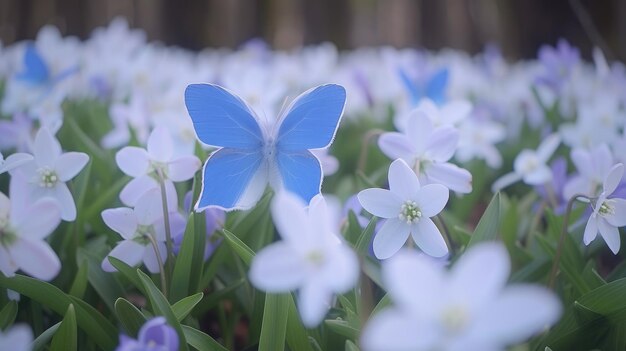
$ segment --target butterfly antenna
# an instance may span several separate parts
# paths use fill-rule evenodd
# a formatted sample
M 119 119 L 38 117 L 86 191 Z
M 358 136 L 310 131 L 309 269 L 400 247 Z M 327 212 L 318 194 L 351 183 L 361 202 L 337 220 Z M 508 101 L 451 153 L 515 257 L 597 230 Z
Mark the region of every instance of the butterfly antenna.
M 286 96 L 284 100 L 278 115 L 278 120 L 282 120 L 283 117 L 286 112 L 290 98 L 289 96 Z

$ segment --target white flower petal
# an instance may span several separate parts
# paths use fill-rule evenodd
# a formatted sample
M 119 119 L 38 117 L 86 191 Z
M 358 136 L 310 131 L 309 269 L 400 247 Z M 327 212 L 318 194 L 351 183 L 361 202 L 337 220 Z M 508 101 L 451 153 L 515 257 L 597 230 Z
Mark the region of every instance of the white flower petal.
M 286 242 L 277 242 L 266 247 L 256 254 L 252 262 L 249 273 L 249 277 L 252 284 L 257 288 L 267 292 L 274 293 L 292 291 L 298 288 L 306 277 L 306 268 L 302 259 L 294 248 Z
M 18 268 L 14 261 L 11 258 L 10 253 L 6 250 L 4 246 L 0 245 L 0 270 L 5 276 L 10 277 L 14 276 Z
M 623 164 L 619 163 L 612 167 L 605 179 L 603 185 L 603 192 L 608 196 L 613 193 L 621 181 L 624 173 L 624 168 Z
M 558 298 L 548 290 L 542 287 L 526 285 L 506 287 L 499 296 L 490 301 L 472 326 L 472 334 L 479 339 L 486 339 L 499 345 L 510 345 L 519 343 L 540 332 L 555 323 L 560 317 L 562 308 Z
M 614 254 L 616 254 L 619 252 L 621 243 L 619 231 L 616 227 L 610 225 L 607 221 L 600 217 L 598 217 L 597 224 L 600 233 L 607 245 Z
M 387 132 L 389 133 L 384 133 L 379 137 L 378 144 L 379 147 L 384 154 L 391 159 L 395 159 L 400 158 L 407 159 L 411 158 L 415 151 L 411 142 L 406 135 L 400 133 L 394 132 Z
M 433 217 L 440 213 L 445 207 L 449 198 L 449 190 L 444 186 L 440 184 L 428 184 L 421 188 L 414 200 L 417 204 L 421 212 L 423 217 Z
M 4 162 L 0 161 L 0 174 L 14 169 L 19 167 L 29 162 L 34 160 L 33 156 L 29 154 L 25 153 L 15 153 L 8 156 Z
M 61 268 L 61 263 L 55 252 L 44 241 L 38 240 L 32 240 L 22 237 L 11 246 L 10 250 L 11 256 L 20 269 L 32 277 L 46 281 L 49 281 L 56 277 Z
M 536 153 L 537 157 L 543 162 L 547 162 L 554 153 L 558 147 L 561 141 L 559 135 L 555 133 L 547 137 L 542 142 L 539 146 Z
M 465 252 L 456 263 L 450 272 L 448 289 L 455 295 L 461 295 L 470 304 L 479 308 L 485 304 L 487 304 L 500 293 L 501 289 L 506 285 L 510 272 L 510 262 L 508 253 L 505 247 L 498 243 L 492 242 L 488 242 L 476 246 Z
M 312 283 L 308 283 L 301 288 L 298 294 L 298 307 L 302 321 L 305 327 L 310 328 L 316 327 L 321 322 L 331 306 L 332 297 L 332 293 L 326 290 L 323 285 Z
M 361 341 L 360 345 L 364 351 L 373 351 L 390 350 L 399 351 L 428 350 L 435 349 L 436 343 L 437 333 L 430 329 L 426 323 L 422 323 L 405 311 L 393 308 L 382 311 L 370 319 L 364 328 L 361 334 Z
M 119 234 L 125 239 L 132 239 L 135 235 L 138 225 L 134 210 L 126 207 L 119 207 L 121 208 L 106 209 L 101 214 L 102 219 L 107 226 Z
M 386 259 L 392 256 L 398 252 L 406 242 L 408 238 L 410 230 L 410 226 L 406 222 L 402 221 L 397 218 L 391 218 L 386 221 L 375 235 L 373 241 L 373 250 L 376 257 L 380 259 Z
M 422 217 L 418 222 L 413 224 L 411 230 L 412 238 L 420 249 L 425 253 L 433 257 L 442 257 L 448 254 L 448 249 L 444 239 L 439 230 L 431 219 L 427 217 Z
M 551 171 L 549 167 L 545 165 L 541 165 L 531 172 L 527 173 L 523 175 L 523 180 L 526 184 L 533 185 L 540 185 L 544 184 L 548 182 L 552 179 L 552 175 Z
M 173 154 L 174 148 L 173 141 L 170 133 L 165 127 L 159 126 L 154 129 L 150 135 L 148 139 L 147 146 L 147 150 L 150 157 L 153 160 L 161 162 L 166 162 L 170 161 Z
M 271 211 L 273 220 L 277 230 L 281 237 L 294 245 L 298 245 L 302 237 L 303 230 L 307 230 L 306 226 L 309 222 L 305 208 L 305 203 L 297 196 L 286 191 L 280 191 L 275 195 L 271 205 Z
M 431 183 L 436 183 L 441 184 L 453 191 L 461 193 L 470 193 L 472 190 L 472 176 L 470 172 L 451 163 L 436 163 L 430 165 L 426 168 L 425 173 Z
M 28 351 L 32 350 L 33 334 L 29 326 L 23 324 L 19 324 L 12 327 L 4 332 L 0 332 L 0 350 L 23 351 Z
M 428 141 L 433 133 L 433 124 L 426 111 L 425 110 L 429 108 L 419 108 L 413 110 L 409 116 L 406 133 L 413 146 L 414 153 L 421 154 L 426 150 Z M 421 103 L 421 107 L 425 107 L 425 105 Z M 432 106 L 436 109 L 436 107 Z
M 85 166 L 89 160 L 89 156 L 87 154 L 80 152 L 69 152 L 63 154 L 59 156 L 54 166 L 56 172 L 58 176 L 60 181 L 66 182 L 75 177 Z
M 137 219 L 137 223 L 140 225 L 152 225 L 163 216 L 163 204 L 161 196 L 161 191 L 159 187 L 148 190 L 138 200 L 134 209 L 135 215 Z
M 57 201 L 51 198 L 44 198 L 39 200 L 28 209 L 26 214 L 19 222 L 15 224 L 16 230 L 21 237 L 27 238 L 32 240 L 43 239 L 49 235 L 54 231 L 61 221 L 61 209 Z
M 589 245 L 596 237 L 598 233 L 597 219 L 597 215 L 593 214 L 592 214 L 589 219 L 586 225 L 583 238 L 583 241 L 585 245 Z
M 459 133 L 455 128 L 449 127 L 441 127 L 434 130 L 429 139 L 426 148 L 426 153 L 429 159 L 438 162 L 447 162 L 454 154 L 457 148 L 459 140 Z
M 492 192 L 497 192 L 506 187 L 522 179 L 522 176 L 514 172 L 510 172 L 502 176 L 495 181 L 492 185 Z
M 328 286 L 334 293 L 344 293 L 353 287 L 357 281 L 359 276 L 359 265 L 358 258 L 352 249 L 342 243 L 333 248 L 332 257 L 325 272 L 323 279 L 326 286 Z
M 147 247 L 131 240 L 124 240 L 119 242 L 115 248 L 105 257 L 101 265 L 102 269 L 107 272 L 113 272 L 117 270 L 113 267 L 108 259 L 108 255 L 109 256 L 116 258 L 122 261 L 128 265 L 134 267 L 138 265 L 142 258 Z M 150 244 L 147 248 L 151 249 Z
M 147 246 L 143 252 L 143 262 L 146 267 L 151 273 L 155 274 L 160 272 L 160 268 L 158 262 L 157 256 L 153 245 L 151 244 Z M 157 247 L 161 260 L 165 264 L 167 257 L 167 250 L 166 246 L 164 242 L 157 242 Z
M 159 188 L 159 185 L 155 179 L 149 176 L 145 175 L 132 179 L 121 191 L 119 196 L 122 203 L 127 206 L 135 207 L 140 197 L 148 191 L 152 189 Z
M 386 189 L 370 188 L 359 192 L 357 196 L 363 208 L 370 213 L 378 217 L 385 218 L 397 218 L 400 212 L 401 207 L 403 203 L 402 199 L 394 193 Z
M 621 227 L 626 226 L 626 199 L 616 198 L 607 200 L 615 213 L 611 214 L 604 215 L 604 218 L 613 226 L 617 227 Z
M 126 174 L 132 177 L 139 177 L 144 175 L 148 172 L 150 165 L 149 155 L 146 150 L 138 147 L 129 146 L 123 148 L 116 153 L 115 157 L 118 167 Z
M 54 195 L 56 199 L 61 207 L 61 218 L 66 221 L 74 221 L 76 218 L 76 206 L 72 195 L 69 189 L 65 183 L 58 183 L 54 189 Z
M 411 168 L 401 159 L 397 159 L 392 162 L 389 168 L 388 175 L 389 185 L 390 191 L 397 195 L 400 198 L 412 198 L 416 196 L 420 189 L 420 184 L 417 176 Z
M 571 151 L 570 156 L 571 159 L 579 173 L 581 173 L 585 178 L 589 179 L 593 178 L 593 161 L 590 154 L 587 150 L 576 148 Z
M 62 152 L 60 144 L 57 139 L 53 136 L 47 128 L 40 128 L 36 136 L 33 148 L 35 160 L 40 167 L 46 166 L 49 167 L 53 167 L 58 157 L 60 156 Z
M 168 163 L 168 167 L 167 174 L 168 178 L 175 182 L 179 182 L 184 181 L 191 179 L 200 167 L 201 163 L 197 157 L 193 156 L 184 156 L 176 159 Z

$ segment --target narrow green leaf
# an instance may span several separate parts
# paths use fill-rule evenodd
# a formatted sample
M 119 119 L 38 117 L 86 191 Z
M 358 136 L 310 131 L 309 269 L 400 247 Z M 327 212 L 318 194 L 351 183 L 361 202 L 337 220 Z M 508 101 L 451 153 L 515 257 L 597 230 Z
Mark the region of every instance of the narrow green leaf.
M 388 294 L 385 294 L 374 308 L 371 314 L 372 316 L 378 313 L 385 308 L 391 304 L 391 299 Z
M 334 332 L 347 338 L 351 340 L 357 340 L 359 334 L 359 330 L 357 329 L 348 322 L 344 320 L 325 320 L 324 322 L 327 327 Z
M 345 351 L 360 351 L 356 344 L 350 340 L 346 340 L 345 345 Z
M 17 315 L 18 309 L 18 302 L 11 300 L 0 310 L 0 330 L 5 330 L 8 326 L 12 325 Z
M 361 235 L 362 231 L 360 224 L 356 215 L 351 209 L 348 213 L 348 225 L 347 230 L 345 236 L 346 240 L 354 247 L 356 247 L 358 241 Z
M 195 216 L 205 216 L 202 214 L 191 213 L 188 219 L 181 246 L 179 253 L 176 258 L 170 293 L 170 297 L 171 301 L 177 301 L 194 292 L 195 286 L 200 279 L 204 258 L 205 243 L 206 235 L 195 228 Z
M 72 351 L 77 350 L 77 322 L 75 312 L 74 305 L 70 304 L 66 313 L 58 329 L 53 337 L 50 349 L 52 351 Z
M 500 194 L 498 191 L 493 197 L 473 233 L 467 246 L 468 248 L 480 242 L 497 240 L 496 239 L 498 235 L 500 218 Z
M 79 265 L 78 270 L 75 277 L 71 287 L 68 294 L 78 298 L 82 298 L 87 288 L 88 284 L 88 261 L 84 259 Z
M 155 315 L 161 315 L 165 317 L 169 325 L 173 327 L 177 332 L 179 336 L 181 351 L 187 351 L 187 344 L 180 324 L 166 298 L 147 275 L 138 269 L 137 273 L 144 287 L 147 296 L 150 301 L 150 304 Z
M 237 289 L 243 285 L 247 280 L 245 279 L 240 279 L 228 286 L 216 291 L 214 291 L 207 295 L 198 305 L 195 312 L 199 315 L 213 308 L 222 300 L 233 293 Z
M 178 320 L 181 321 L 187 316 L 202 299 L 204 295 L 202 292 L 186 297 L 177 302 L 173 306 L 172 304 L 172 309 Z
M 18 274 L 11 278 L 6 278 L 0 274 L 0 287 L 11 289 L 51 309 L 60 315 L 64 315 L 71 303 L 75 304 L 77 322 L 79 327 L 85 331 L 90 339 L 104 349 L 113 349 L 117 343 L 118 335 L 116 328 L 101 314 L 83 301 L 72 297 L 63 293 L 60 289 L 48 283 Z M 77 303 L 78 300 L 83 303 Z
M 227 349 L 215 340 L 209 335 L 189 326 L 183 325 L 182 328 L 183 331 L 188 344 L 199 351 L 229 351 Z
M 244 242 L 235 235 L 229 231 L 223 228 L 222 232 L 226 240 L 229 245 L 237 254 L 244 262 L 245 264 L 249 266 L 255 254 Z
M 126 299 L 122 298 L 118 298 L 115 303 L 115 312 L 118 319 L 122 326 L 129 335 L 136 336 L 140 329 L 147 319 L 139 309 Z
M 367 255 L 369 251 L 370 245 L 374 231 L 376 227 L 377 217 L 372 217 L 366 228 L 362 232 L 357 242 L 355 249 L 359 254 L 363 255 Z
M 313 351 L 313 347 L 311 346 L 307 332 L 302 323 L 299 315 L 292 295 L 288 294 L 288 319 L 286 340 L 287 338 L 287 344 L 291 350 L 306 351 Z
M 88 265 L 88 272 L 87 276 L 90 284 L 106 304 L 110 311 L 114 311 L 115 300 L 120 296 L 124 296 L 125 294 L 124 290 L 119 282 L 113 274 L 103 271 L 100 265 L 100 263 L 104 257 L 97 257 L 91 252 L 81 248 L 77 252 L 77 262 L 87 261 Z
M 59 322 L 53 325 L 42 333 L 33 341 L 32 346 L 32 350 L 35 351 L 43 350 L 52 338 L 60 326 L 62 322 Z
M 266 296 L 259 345 L 258 351 L 280 351 L 284 350 L 289 308 L 289 302 L 290 294 L 268 294 Z
M 138 289 L 145 295 L 145 290 L 143 285 L 137 274 L 137 269 L 132 267 L 128 265 L 124 262 L 116 258 L 111 256 L 107 256 L 107 258 L 113 267 L 119 272 L 128 280 Z

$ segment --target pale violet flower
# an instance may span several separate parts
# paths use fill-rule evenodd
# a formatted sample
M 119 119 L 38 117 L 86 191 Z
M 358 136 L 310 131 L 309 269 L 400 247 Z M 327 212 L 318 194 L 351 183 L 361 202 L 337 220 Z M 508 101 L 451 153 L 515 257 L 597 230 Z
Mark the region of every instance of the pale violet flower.
M 11 182 L 23 183 L 19 186 L 25 190 L 16 195 L 33 202 L 44 197 L 51 197 L 58 201 L 61 208 L 61 218 L 66 221 L 72 221 L 76 219 L 76 206 L 72 195 L 68 187 L 65 183 L 73 178 L 82 170 L 89 160 L 89 156 L 81 152 L 71 152 L 63 153 L 59 141 L 45 128 L 41 128 L 36 135 L 33 148 L 34 159 L 14 169 L 11 173 L 12 177 Z
M 328 176 L 336 173 L 339 168 L 339 161 L 334 156 L 329 153 L 329 148 L 319 149 L 311 150 L 311 153 L 319 160 L 324 176 Z
M 143 143 L 147 140 L 149 133 L 150 113 L 148 105 L 146 100 L 140 92 L 134 92 L 127 104 L 121 103 L 115 103 L 109 109 L 109 113 L 111 117 L 114 127 L 109 133 L 105 135 L 101 141 L 102 146 L 106 148 L 116 148 L 126 144 L 130 141 L 131 133 L 131 129 L 136 136 L 139 142 Z
M 507 346 L 522 342 L 555 323 L 561 314 L 561 304 L 555 295 L 546 288 L 527 284 L 506 285 L 510 271 L 510 263 L 505 247 L 496 243 L 484 243 L 465 252 L 450 271 L 426 256 L 407 250 L 402 251 L 383 265 L 382 276 L 384 285 L 393 303 L 393 307 L 388 308 L 374 315 L 365 326 L 361 338 L 362 349 L 366 351 L 389 350 L 429 350 L 452 351 L 477 350 L 505 350 Z
M 357 255 L 346 245 L 340 239 L 332 216 L 327 208 L 324 198 L 319 194 L 312 199 L 307 212 L 303 202 L 295 195 L 285 192 L 279 192 L 272 203 L 272 215 L 277 229 L 283 240 L 269 245 L 257 253 L 252 262 L 249 274 L 251 283 L 259 289 L 271 293 L 280 293 L 298 290 L 298 309 L 305 327 L 315 327 L 320 323 L 331 306 L 334 294 L 341 294 L 353 287 L 357 280 L 359 272 Z
M 495 169 L 500 168 L 502 161 L 502 157 L 495 145 L 503 140 L 506 136 L 505 129 L 499 124 L 495 122 L 487 120 L 479 120 L 468 118 L 461 122 L 459 129 L 460 138 L 457 150 L 455 155 L 457 160 L 461 162 L 467 162 L 473 159 L 484 159 L 488 166 Z
M 168 202 L 175 201 L 176 198 L 172 192 L 174 188 L 172 182 L 179 182 L 188 180 L 192 178 L 201 165 L 200 159 L 192 155 L 180 156 L 174 156 L 174 147 L 172 138 L 167 129 L 163 127 L 158 127 L 153 130 L 148 139 L 147 149 L 131 146 L 125 147 L 116 153 L 116 161 L 120 169 L 126 174 L 134 178 L 123 188 L 120 194 L 121 201 L 128 206 L 135 206 L 138 200 L 146 191 L 159 187 L 158 180 L 161 176 L 166 184 Z
M 424 184 L 441 184 L 453 191 L 461 193 L 469 193 L 472 189 L 472 176 L 468 171 L 449 162 L 457 149 L 459 138 L 458 130 L 449 126 L 435 127 L 429 117 L 420 110 L 414 110 L 408 121 L 406 133 L 390 132 L 384 133 L 379 139 L 378 143 L 382 152 L 391 159 L 403 159 L 419 176 L 420 182 Z
M 608 174 L 614 164 L 613 158 L 610 148 L 605 144 L 600 144 L 590 150 L 576 148 L 572 150 L 570 156 L 579 173 L 571 177 L 565 184 L 563 190 L 564 199 L 568 200 L 575 195 L 578 194 L 594 197 L 598 194 L 607 174 Z
M 57 202 L 50 198 L 40 199 L 31 204 L 26 202 L 18 202 L 13 203 L 4 194 L 0 193 L 0 270 L 5 276 L 12 277 L 19 268 L 27 274 L 41 280 L 50 281 L 57 275 L 61 268 L 61 263 L 55 252 L 49 246 L 44 239 L 54 231 L 61 221 L 61 210 Z M 11 194 L 21 190 L 11 185 Z
M 4 173 L 20 166 L 32 160 L 33 160 L 33 156 L 29 154 L 25 153 L 16 153 L 9 155 L 5 160 L 1 152 L 0 155 L 0 174 Z
M 139 331 L 137 339 L 133 339 L 125 335 L 120 335 L 120 343 L 116 349 L 116 351 L 177 351 L 179 348 L 179 338 L 174 328 L 167 324 L 165 317 L 155 317 L 145 322 Z
M 163 263 L 167 254 L 165 241 L 166 237 L 160 190 L 155 188 L 146 192 L 138 201 L 134 209 L 123 207 L 104 210 L 101 215 L 105 224 L 120 235 L 122 239 L 103 261 L 101 266 L 104 271 L 111 272 L 116 271 L 108 260 L 108 256 L 114 257 L 124 262 L 130 266 L 136 266 L 142 261 L 151 273 L 157 273 L 160 271 L 155 246 Z M 177 212 L 170 208 L 169 213 L 170 227 L 172 236 L 179 235 L 185 228 L 185 219 Z
M 376 257 L 380 259 L 386 259 L 397 253 L 406 242 L 410 234 L 419 248 L 428 255 L 435 257 L 444 257 L 448 252 L 447 245 L 441 233 L 430 217 L 434 217 L 443 210 L 448 200 L 449 192 L 445 186 L 438 184 L 432 184 L 421 186 L 417 177 L 403 160 L 399 159 L 391 163 L 388 176 L 390 190 L 374 188 L 363 190 L 358 195 L 358 199 L 365 210 L 378 217 L 387 219 L 375 236 L 373 242 L 373 250 Z
M 441 106 L 437 106 L 431 99 L 422 99 L 414 110 L 407 113 L 402 113 L 398 114 L 394 121 L 394 122 L 399 131 L 407 131 L 409 120 L 414 111 L 420 111 L 428 116 L 434 126 L 437 127 L 445 126 L 450 127 L 456 127 L 466 119 L 472 110 L 472 105 L 469 101 L 461 100 L 451 101 L 446 103 Z
M 33 334 L 29 326 L 23 324 L 19 324 L 12 327 L 4 331 L 0 331 L 0 350 L 23 351 L 28 351 L 32 350 Z
M 603 182 L 603 190 L 596 201 L 593 207 L 593 211 L 586 225 L 583 238 L 585 245 L 588 245 L 597 237 L 598 231 L 614 255 L 619 252 L 621 244 L 619 227 L 626 226 L 626 199 L 616 198 L 607 198 L 613 194 L 619 184 L 624 174 L 624 166 L 620 162 L 611 168 Z
M 558 147 L 560 143 L 560 137 L 556 134 L 552 134 L 543 140 L 536 150 L 524 149 L 518 154 L 514 162 L 514 172 L 508 173 L 504 175 L 495 181 L 492 186 L 492 191 L 496 192 L 518 181 L 522 180 L 529 185 L 542 185 L 548 183 L 552 178 L 552 174 L 550 168 L 547 163 Z

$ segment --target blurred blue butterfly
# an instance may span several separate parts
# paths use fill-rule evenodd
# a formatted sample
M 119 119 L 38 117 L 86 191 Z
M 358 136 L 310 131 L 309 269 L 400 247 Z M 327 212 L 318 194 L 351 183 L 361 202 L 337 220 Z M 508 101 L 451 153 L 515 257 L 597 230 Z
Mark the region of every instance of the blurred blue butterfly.
M 65 70 L 55 76 L 51 75 L 50 70 L 44 59 L 33 44 L 27 44 L 23 60 L 23 70 L 17 73 L 15 77 L 16 79 L 32 85 L 43 86 L 51 89 L 57 83 L 78 71 L 78 67 L 72 67 Z
M 322 173 L 319 161 L 309 150 L 328 147 L 332 141 L 344 109 L 346 93 L 342 86 L 330 84 L 314 88 L 297 97 L 275 123 L 263 123 L 243 100 L 222 87 L 211 84 L 191 84 L 185 90 L 185 102 L 197 135 L 203 143 L 220 148 L 209 157 L 204 166 L 202 192 L 195 206 L 196 212 L 212 206 L 226 210 L 251 208 L 260 198 L 268 183 L 275 189 L 285 188 L 307 202 L 321 190 Z
M 442 105 L 446 99 L 445 95 L 449 79 L 449 72 L 448 68 L 443 68 L 437 71 L 425 82 L 416 82 L 410 78 L 405 70 L 399 68 L 398 72 L 405 88 L 406 88 L 410 96 L 412 105 L 416 107 L 422 98 L 429 98 L 438 105 Z

